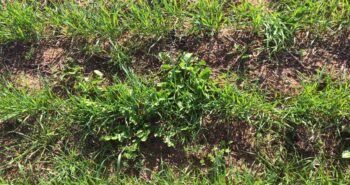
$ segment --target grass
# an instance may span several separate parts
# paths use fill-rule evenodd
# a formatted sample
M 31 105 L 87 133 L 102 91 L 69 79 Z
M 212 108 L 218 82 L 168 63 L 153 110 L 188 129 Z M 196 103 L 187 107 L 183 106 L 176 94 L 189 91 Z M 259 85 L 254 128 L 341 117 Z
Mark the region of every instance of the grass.
M 248 1 L 236 2 L 221 0 L 178 1 L 168 0 L 153 1 L 91 1 L 84 5 L 71 1 L 58 2 L 24 1 L 7 2 L 0 7 L 0 60 L 10 73 L 0 75 L 0 184 L 223 184 L 348 184 L 348 159 L 343 159 L 341 153 L 349 148 L 347 130 L 350 117 L 350 92 L 348 78 L 334 78 L 332 71 L 313 73 L 299 72 L 309 76 L 302 79 L 300 86 L 283 94 L 277 89 L 267 89 L 240 73 L 217 67 L 213 61 L 204 61 L 198 53 L 181 52 L 175 45 L 198 48 L 195 43 L 181 43 L 191 40 L 207 40 L 218 45 L 213 51 L 223 46 L 225 57 L 230 57 L 232 47 L 238 53 L 238 63 L 248 63 L 255 60 L 257 65 L 288 65 L 282 61 L 282 56 L 299 52 L 304 46 L 297 41 L 305 39 L 314 47 L 313 43 L 327 41 L 327 36 L 348 30 L 350 5 L 347 1 L 281 1 L 254 5 Z M 18 85 L 13 79 L 22 64 L 10 64 L 11 49 L 16 54 L 16 44 L 33 47 L 26 52 L 23 63 L 31 61 L 41 70 L 56 63 L 64 66 L 58 72 L 42 74 L 39 78 L 42 85 L 38 88 Z M 69 43 L 64 49 L 73 52 L 66 61 L 56 61 L 52 63 L 36 64 L 42 50 L 34 47 L 50 43 L 59 43 L 63 41 Z M 234 46 L 222 42 L 225 35 L 244 32 L 251 37 L 242 46 L 244 51 L 239 51 L 240 40 L 235 41 Z M 149 73 L 139 73 L 134 71 L 144 68 L 144 61 L 157 63 Z M 22 70 L 31 76 L 35 69 Z M 304 32 L 312 36 L 305 38 L 299 38 Z M 159 49 L 159 42 L 166 46 Z
M 11 3 L 6 7 L 6 10 L 2 11 L 0 20 L 1 24 L 1 37 L 0 39 L 1 43 L 4 43 L 16 41 L 26 41 L 37 40 L 41 37 L 45 27 L 43 23 L 42 15 L 36 10 L 37 8 L 29 4 L 23 4 L 19 2 Z
M 181 35 L 197 34 L 214 34 L 233 25 L 238 25 L 237 29 L 251 29 L 264 39 L 266 49 L 270 52 L 274 53 L 289 46 L 297 32 L 306 30 L 321 35 L 331 29 L 344 29 L 349 23 L 347 17 L 350 5 L 345 1 L 305 1 L 301 3 L 297 1 L 290 1 L 271 4 L 277 10 L 273 12 L 267 10 L 264 6 L 255 6 L 247 2 L 230 4 L 223 0 L 208 1 L 204 0 L 193 3 L 178 1 L 163 0 L 152 4 L 142 1 L 135 3 L 129 1 L 113 3 L 105 3 L 101 1 L 96 1 L 85 7 L 68 0 L 64 4 L 54 3 L 41 9 L 38 3 L 19 1 L 15 3 L 9 3 L 0 15 L 2 25 L 0 41 L 4 43 L 15 41 L 32 41 L 56 37 L 83 39 L 93 43 L 112 40 L 114 45 L 118 45 L 118 40 L 127 34 L 130 39 L 127 46 L 130 50 L 142 38 L 165 37 L 173 31 Z
M 166 166 L 162 168 L 162 172 L 152 174 L 152 182 L 141 180 L 137 178 L 128 176 L 115 176 L 105 177 L 101 176 L 101 169 L 97 169 L 93 171 L 87 171 L 84 169 L 93 169 L 90 165 L 83 161 L 77 161 L 75 160 L 68 164 L 65 164 L 61 162 L 58 168 L 60 176 L 54 176 L 48 181 L 44 179 L 38 181 L 38 184 L 48 184 L 46 183 L 55 184 L 108 184 L 112 183 L 129 184 L 139 183 L 140 184 L 151 184 L 155 183 L 160 184 L 167 184 L 170 182 L 174 184 L 189 184 L 187 183 L 196 184 L 251 184 L 284 183 L 303 183 L 307 184 L 324 183 L 329 183 L 346 184 L 348 177 L 342 177 L 335 175 L 335 177 L 330 176 L 330 174 L 325 173 L 323 167 L 320 167 L 315 170 L 312 165 L 313 164 L 308 165 L 298 173 L 289 173 L 279 180 L 275 176 L 270 173 L 270 176 L 255 177 L 249 170 L 243 170 L 243 172 L 239 172 L 233 168 L 223 170 L 217 175 L 212 174 L 210 175 L 204 175 L 197 171 L 188 171 L 184 170 L 178 173 Z M 25 180 L 23 181 L 16 181 L 17 183 L 28 184 Z M 308 178 L 310 174 L 315 178 Z M 62 161 L 68 162 L 67 158 Z M 72 178 L 73 173 L 77 175 Z M 83 176 L 77 174 L 87 174 Z M 287 169 L 287 171 L 292 169 Z
M 180 150 L 186 150 L 178 147 L 195 142 L 190 138 L 206 133 L 200 128 L 204 117 L 221 117 L 223 123 L 230 118 L 249 123 L 259 129 L 257 135 L 262 134 L 266 135 L 281 130 L 290 130 L 301 125 L 313 128 L 318 132 L 330 127 L 340 129 L 350 117 L 349 105 L 350 99 L 348 84 L 337 86 L 329 84 L 322 90 L 318 91 L 318 83 L 305 84 L 304 89 L 300 94 L 290 98 L 286 101 L 279 99 L 270 102 L 258 93 L 238 89 L 230 84 L 219 85 L 214 81 L 210 80 L 210 69 L 201 67 L 201 62 L 192 64 L 191 55 L 186 54 L 179 59 L 179 63 L 173 66 L 168 64 L 163 65 L 164 77 L 159 83 L 155 84 L 138 79 L 133 75 L 125 82 L 116 82 L 112 85 L 105 87 L 99 85 L 98 76 L 90 81 L 77 82 L 75 87 L 79 89 L 79 95 L 71 94 L 64 99 L 58 97 L 49 88 L 30 96 L 26 91 L 18 91 L 12 87 L 4 85 L 1 96 L 1 120 L 5 122 L 15 120 L 25 123 L 30 120 L 30 124 L 39 125 L 33 128 L 38 136 L 29 136 L 31 140 L 28 144 L 37 143 L 28 149 L 31 154 L 23 153 L 23 157 L 35 155 L 31 152 L 44 152 L 55 146 L 49 146 L 58 141 L 64 142 L 72 133 L 66 131 L 76 130 L 81 133 L 77 141 L 85 143 L 88 138 L 97 137 L 107 143 L 111 141 L 115 143 L 114 155 L 122 155 L 123 165 L 128 165 L 127 161 L 137 159 L 140 154 L 140 146 L 154 137 L 161 139 L 169 147 L 176 147 Z M 315 148 L 321 153 L 326 152 L 323 144 Z M 290 136 L 279 133 L 279 139 L 288 140 Z M 53 121 L 63 126 L 56 125 L 52 128 L 47 123 Z M 277 105 L 282 104 L 289 105 L 282 108 Z M 278 157 L 286 157 L 282 152 Z M 112 149 L 107 147 L 100 151 Z M 322 138 L 317 138 L 322 142 Z

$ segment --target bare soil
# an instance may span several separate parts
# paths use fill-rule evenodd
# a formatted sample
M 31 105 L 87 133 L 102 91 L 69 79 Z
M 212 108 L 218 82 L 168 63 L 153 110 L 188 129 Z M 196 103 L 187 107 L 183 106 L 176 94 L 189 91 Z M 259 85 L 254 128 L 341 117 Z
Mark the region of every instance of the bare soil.
M 156 73 L 162 63 L 156 57 L 158 53 L 163 52 L 170 53 L 173 57 L 178 57 L 181 53 L 186 52 L 194 53 L 195 56 L 206 61 L 213 70 L 215 77 L 225 72 L 233 72 L 248 79 L 248 83 L 257 83 L 263 88 L 269 91 L 276 91 L 284 94 L 297 93 L 302 86 L 302 81 L 312 78 L 321 71 L 331 76 L 332 78 L 342 80 L 349 80 L 350 74 L 350 57 L 348 52 L 350 48 L 350 40 L 348 31 L 326 36 L 327 39 L 319 41 L 315 43 L 309 43 L 310 40 L 306 34 L 300 33 L 295 44 L 288 50 L 268 58 L 268 53 L 260 49 L 264 46 L 262 38 L 243 31 L 236 31 L 224 30 L 218 34 L 212 37 L 201 38 L 190 36 L 179 38 L 150 41 L 143 46 L 136 54 L 134 60 L 133 67 L 137 73 L 142 74 Z

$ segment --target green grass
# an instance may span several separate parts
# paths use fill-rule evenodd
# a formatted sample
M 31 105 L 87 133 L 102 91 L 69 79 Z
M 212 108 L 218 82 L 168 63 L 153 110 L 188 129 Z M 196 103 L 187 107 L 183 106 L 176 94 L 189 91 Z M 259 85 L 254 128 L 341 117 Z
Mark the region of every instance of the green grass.
M 348 139 L 348 125 L 350 118 L 350 91 L 348 78 L 336 79 L 324 71 L 303 78 L 301 87 L 284 94 L 272 89 L 262 89 L 259 83 L 255 84 L 248 78 L 233 71 L 224 71 L 204 61 L 194 54 L 168 49 L 189 38 L 199 41 L 204 38 L 231 50 L 239 41 L 233 46 L 220 43 L 225 34 L 246 33 L 252 41 L 247 41 L 244 52 L 237 62 L 246 62 L 253 57 L 258 64 L 263 57 L 266 65 L 279 65 L 279 57 L 302 50 L 297 40 L 306 39 L 311 45 L 315 42 L 327 40 L 327 36 L 338 32 L 345 33 L 349 27 L 350 5 L 346 0 L 274 1 L 266 4 L 254 5 L 246 1 L 239 2 L 216 0 L 185 1 L 181 0 L 135 1 L 94 1 L 87 5 L 82 5 L 73 1 L 53 2 L 27 1 L 8 2 L 0 7 L 0 62 L 11 67 L 6 60 L 13 45 L 33 46 L 27 52 L 24 63 L 38 57 L 36 44 L 67 42 L 69 46 L 63 49 L 84 55 L 85 59 L 71 57 L 61 63 L 65 66 L 56 73 L 41 77 L 42 88 L 22 87 L 14 82 L 20 61 L 9 74 L 0 73 L 0 184 L 254 184 L 349 184 L 348 160 L 342 158 L 341 153 L 349 148 Z M 143 65 L 137 55 L 146 56 L 163 65 L 154 67 L 150 74 L 138 74 L 132 66 Z M 84 66 L 90 62 L 108 66 L 103 70 L 95 69 L 89 71 Z M 158 42 L 170 47 L 151 52 Z M 152 162 L 156 163 L 157 169 L 147 169 Z M 96 56 L 104 60 L 100 63 L 93 61 Z M 164 150 L 152 149 L 154 145 L 160 146 Z M 309 38 L 300 38 L 299 34 L 307 34 Z M 184 43 L 191 51 L 192 43 Z M 254 58 L 255 52 L 259 52 L 261 56 Z M 257 44 L 253 52 L 250 45 Z M 116 73 L 108 72 L 107 68 L 111 68 Z
M 79 161 L 71 159 L 60 158 L 54 160 L 61 160 L 53 171 L 50 180 L 40 179 L 35 184 L 116 184 L 170 184 L 215 184 L 219 185 L 224 184 L 250 184 L 255 185 L 283 183 L 284 184 L 293 184 L 297 183 L 308 184 L 347 184 L 349 177 L 347 176 L 340 176 L 336 174 L 328 174 L 322 165 L 319 167 L 315 168 L 312 163 L 308 164 L 301 170 L 297 172 L 293 171 L 293 167 L 286 167 L 286 174 L 280 179 L 276 178 L 277 174 L 270 173 L 258 177 L 248 170 L 238 170 L 234 168 L 229 168 L 221 170 L 216 176 L 216 171 L 206 175 L 197 170 L 187 170 L 177 171 L 172 168 L 166 166 L 162 167 L 161 172 L 157 173 L 151 172 L 150 176 L 152 176 L 149 180 L 128 176 L 111 175 L 107 177 L 100 175 L 104 167 L 89 164 L 87 161 Z M 27 179 L 23 178 L 11 182 L 14 184 L 27 184 L 34 183 Z M 23 177 L 30 178 L 30 176 L 23 174 Z
M 179 150 L 187 150 L 181 146 L 197 143 L 193 139 L 206 133 L 201 126 L 205 117 L 217 117 L 220 124 L 229 124 L 229 120 L 237 120 L 248 123 L 257 129 L 257 138 L 261 135 L 269 135 L 277 132 L 277 138 L 271 138 L 270 143 L 274 140 L 289 140 L 286 132 L 300 126 L 312 129 L 321 134 L 326 128 L 334 128 L 334 135 L 350 118 L 350 96 L 347 84 L 334 84 L 327 80 L 327 86 L 318 91 L 319 83 L 308 83 L 304 85 L 304 90 L 297 95 L 283 99 L 277 99 L 271 102 L 258 92 L 249 90 L 240 90 L 231 84 L 219 84 L 210 78 L 211 69 L 204 67 L 203 61 L 198 62 L 192 59 L 191 55 L 185 54 L 176 61 L 171 62 L 162 66 L 163 71 L 158 82 L 144 81 L 126 71 L 128 76 L 126 81 L 122 82 L 117 79 L 112 85 L 102 87 L 103 78 L 96 74 L 87 81 L 83 79 L 75 84 L 72 93 L 69 93 L 67 98 L 61 98 L 48 87 L 32 95 L 23 90 L 17 90 L 10 85 L 2 84 L 0 120 L 6 122 L 13 120 L 33 129 L 29 136 L 25 136 L 23 145 L 27 148 L 21 155 L 11 160 L 7 165 L 12 165 L 37 153 L 45 154 L 53 152 L 53 145 L 58 142 L 69 143 L 74 132 L 80 133 L 75 142 L 87 142 L 88 138 L 94 137 L 107 145 L 95 153 L 98 158 L 105 157 L 105 152 L 113 153 L 110 157 L 115 158 L 121 155 L 122 166 L 128 166 L 130 161 L 140 161 L 140 145 L 155 137 L 160 139 L 169 147 L 175 147 Z M 286 148 L 280 146 L 284 151 L 273 158 L 255 159 L 265 164 L 267 169 L 273 166 L 272 170 L 276 173 L 280 170 L 286 168 L 281 160 L 289 155 L 285 152 Z M 320 155 L 327 152 L 322 138 L 317 138 L 321 144 L 315 147 Z M 257 147 L 257 153 L 263 152 L 264 147 Z M 257 140 L 257 146 L 265 144 Z M 74 152 L 69 147 L 67 152 Z M 82 148 L 75 152 L 83 152 Z M 108 146 L 113 142 L 114 147 Z M 213 149 L 213 156 L 217 155 Z
M 265 43 L 264 49 L 272 53 L 287 49 L 291 46 L 296 33 L 303 31 L 313 32 L 317 35 L 321 35 L 335 29 L 345 29 L 349 24 L 349 18 L 350 4 L 346 1 L 315 1 L 311 0 L 302 2 L 296 1 L 284 1 L 276 3 L 271 3 L 271 11 L 264 6 L 255 6 L 246 1 L 239 3 L 230 3 L 224 0 L 207 1 L 203 0 L 194 3 L 183 1 L 162 0 L 150 4 L 146 1 L 135 2 L 131 1 L 120 1 L 105 3 L 101 1 L 95 1 L 84 7 L 72 1 L 65 1 L 65 3 L 54 3 L 42 8 L 39 3 L 28 1 L 19 1 L 15 3 L 9 3 L 0 14 L 1 29 L 0 42 L 5 43 L 15 41 L 35 41 L 50 38 L 61 37 L 87 40 L 90 43 L 102 43 L 107 40 L 112 40 L 114 44 L 118 45 L 118 39 L 126 35 L 130 38 L 128 47 L 132 49 L 135 44 L 139 44 L 141 38 L 152 38 L 165 37 L 174 30 L 179 36 L 192 34 L 201 35 L 215 34 L 222 29 L 229 28 L 234 25 L 233 30 L 250 29 L 263 38 Z
M 43 33 L 45 28 L 44 20 L 43 16 L 39 10 L 38 12 L 38 7 L 24 3 L 16 2 L 14 3 L 10 3 L 6 6 L 6 10 L 3 10 L 3 7 L 1 7 L 2 10 L 0 16 L 1 30 L 0 35 L 0 43 L 4 43 L 16 41 L 34 41 L 39 39 L 43 37 Z

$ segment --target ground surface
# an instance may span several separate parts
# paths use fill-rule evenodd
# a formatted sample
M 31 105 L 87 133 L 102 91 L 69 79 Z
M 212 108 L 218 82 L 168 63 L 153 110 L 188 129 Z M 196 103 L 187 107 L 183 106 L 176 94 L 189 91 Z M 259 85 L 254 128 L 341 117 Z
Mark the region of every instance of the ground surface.
M 187 1 L 160 0 L 152 1 L 12 1 L 2 3 L 0 19 L 0 183 L 9 184 L 170 184 L 348 184 L 350 180 L 348 155 L 350 122 L 350 4 L 346 0 L 318 1 L 240 1 L 210 0 Z

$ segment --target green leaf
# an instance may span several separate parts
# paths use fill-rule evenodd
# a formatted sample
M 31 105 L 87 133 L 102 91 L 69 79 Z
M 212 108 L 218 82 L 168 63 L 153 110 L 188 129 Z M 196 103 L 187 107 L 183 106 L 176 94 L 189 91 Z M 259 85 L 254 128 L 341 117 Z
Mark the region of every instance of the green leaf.
M 177 104 L 180 109 L 180 110 L 184 109 L 183 103 L 180 101 L 178 102 L 177 103 Z
M 168 70 L 172 69 L 172 66 L 168 64 L 165 64 L 160 67 L 164 70 Z
M 210 77 L 211 71 L 209 68 L 205 68 L 199 75 L 200 78 L 207 79 Z
M 342 132 L 349 133 L 350 133 L 350 126 L 346 125 L 345 125 L 343 126 L 342 127 Z
M 190 53 L 185 53 L 182 57 L 184 61 L 189 62 L 190 62 L 192 58 L 192 54 Z
M 342 152 L 342 158 L 345 159 L 349 159 L 350 157 L 350 150 L 346 150 Z
M 102 72 L 98 70 L 94 70 L 94 72 L 97 76 L 102 77 L 103 77 L 103 73 Z
M 109 141 L 113 140 L 114 142 L 114 140 L 122 142 L 120 141 L 122 141 L 126 138 L 127 138 L 125 135 L 125 133 L 119 133 L 121 134 L 116 134 L 112 136 L 105 136 L 101 137 L 101 140 L 105 141 Z
M 157 82 L 157 87 L 163 87 L 167 86 L 167 82 L 159 82 L 158 84 Z
M 169 56 L 167 53 L 162 52 L 158 54 L 159 59 L 163 61 L 165 61 L 169 60 L 170 57 Z
M 140 138 L 141 141 L 144 142 L 148 139 L 148 137 L 151 132 L 150 130 L 138 130 L 136 134 L 138 138 Z
M 167 145 L 169 147 L 174 147 L 175 145 L 171 140 L 171 138 L 169 137 L 165 137 L 165 141 L 164 141 Z
M 207 63 L 203 60 L 202 60 L 200 61 L 199 61 L 198 65 L 205 66 L 206 64 Z
M 179 66 L 181 69 L 185 69 L 186 67 L 186 63 L 185 62 L 181 62 L 179 65 Z M 180 70 L 180 72 L 181 72 L 181 71 Z

